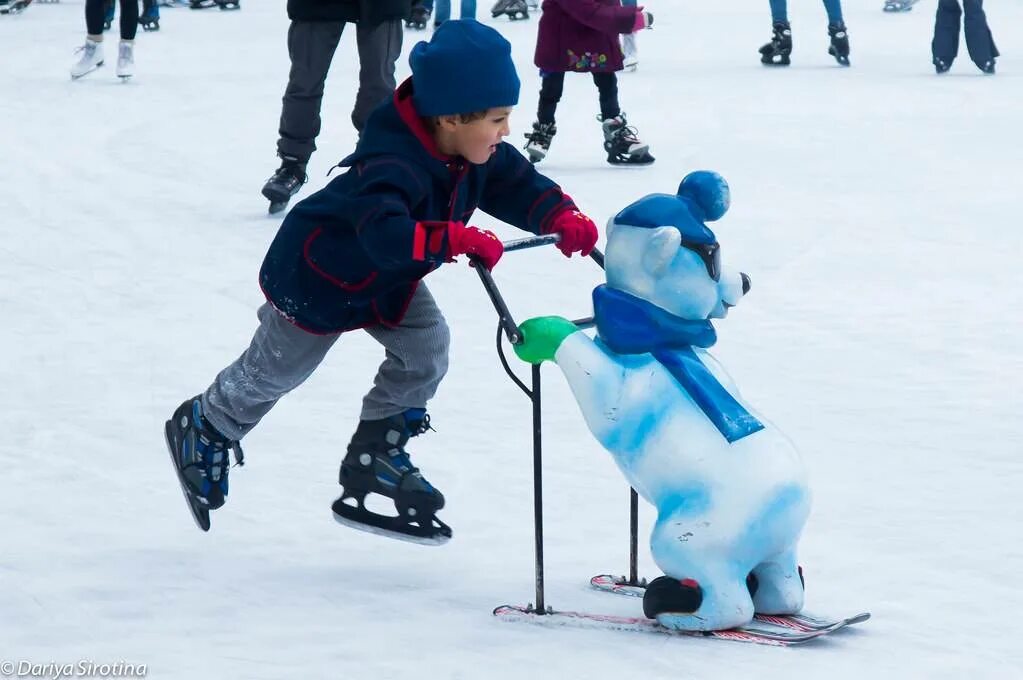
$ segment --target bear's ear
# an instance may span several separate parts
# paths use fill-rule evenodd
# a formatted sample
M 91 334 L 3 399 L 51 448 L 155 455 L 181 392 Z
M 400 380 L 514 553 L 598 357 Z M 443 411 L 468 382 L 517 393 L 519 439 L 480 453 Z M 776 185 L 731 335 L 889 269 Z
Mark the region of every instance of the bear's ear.
M 673 227 L 660 227 L 653 230 L 646 242 L 642 258 L 643 267 L 651 276 L 659 278 L 678 254 L 681 246 L 681 234 L 679 230 Z
M 715 221 L 726 213 L 730 205 L 730 189 L 724 178 L 716 172 L 710 171 L 695 171 L 686 176 L 680 184 L 677 195 L 682 198 L 687 198 L 700 209 L 704 221 Z

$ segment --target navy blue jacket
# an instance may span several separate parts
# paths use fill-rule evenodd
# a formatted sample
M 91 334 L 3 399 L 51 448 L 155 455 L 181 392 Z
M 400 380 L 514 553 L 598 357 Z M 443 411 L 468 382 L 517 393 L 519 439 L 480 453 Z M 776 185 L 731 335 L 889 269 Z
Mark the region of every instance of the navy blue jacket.
M 412 105 L 412 85 L 409 79 L 397 89 L 392 102 L 382 105 L 371 114 L 355 152 L 339 164 L 350 169 L 319 191 L 298 203 L 287 215 L 266 256 L 260 272 L 260 284 L 269 301 L 294 324 L 310 332 L 328 334 L 379 324 L 391 327 L 399 325 L 420 280 L 449 259 L 448 222 L 467 222 L 477 207 L 500 220 L 536 234 L 546 233 L 557 213 L 577 208 L 553 181 L 537 172 L 515 147 L 502 142 L 486 164 L 476 165 L 441 153 Z

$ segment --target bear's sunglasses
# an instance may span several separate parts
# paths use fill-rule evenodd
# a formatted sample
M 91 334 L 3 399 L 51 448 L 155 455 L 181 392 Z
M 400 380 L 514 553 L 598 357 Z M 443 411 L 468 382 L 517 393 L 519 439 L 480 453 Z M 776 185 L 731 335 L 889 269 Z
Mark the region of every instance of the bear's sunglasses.
M 705 265 L 708 273 L 714 281 L 718 281 L 721 273 L 720 245 L 716 242 L 708 244 L 690 241 L 683 239 L 680 245 L 698 255 Z

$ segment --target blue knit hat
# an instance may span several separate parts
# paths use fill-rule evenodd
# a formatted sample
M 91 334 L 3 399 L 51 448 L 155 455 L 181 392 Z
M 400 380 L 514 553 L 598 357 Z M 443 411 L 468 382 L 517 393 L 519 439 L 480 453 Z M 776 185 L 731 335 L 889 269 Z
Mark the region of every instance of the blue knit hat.
M 433 116 L 470 113 L 498 107 L 515 106 L 518 102 L 520 83 L 511 56 L 511 45 L 497 31 L 474 20 L 446 20 L 434 32 L 430 42 L 421 41 L 414 46 L 409 57 L 413 83 L 413 105 L 420 116 Z

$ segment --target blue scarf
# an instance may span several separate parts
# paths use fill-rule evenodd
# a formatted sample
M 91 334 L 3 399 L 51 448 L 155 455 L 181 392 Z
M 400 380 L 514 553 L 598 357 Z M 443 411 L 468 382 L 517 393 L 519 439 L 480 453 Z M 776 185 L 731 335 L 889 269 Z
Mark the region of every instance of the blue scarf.
M 601 285 L 594 290 L 593 297 L 596 326 L 600 339 L 616 354 L 636 354 L 649 353 L 662 364 L 690 396 L 730 444 L 764 428 L 763 424 L 732 397 L 700 360 L 693 350 L 694 346 L 703 348 L 712 346 L 716 340 L 716 332 L 709 320 L 690 320 L 682 319 L 646 301 L 626 293 Z

